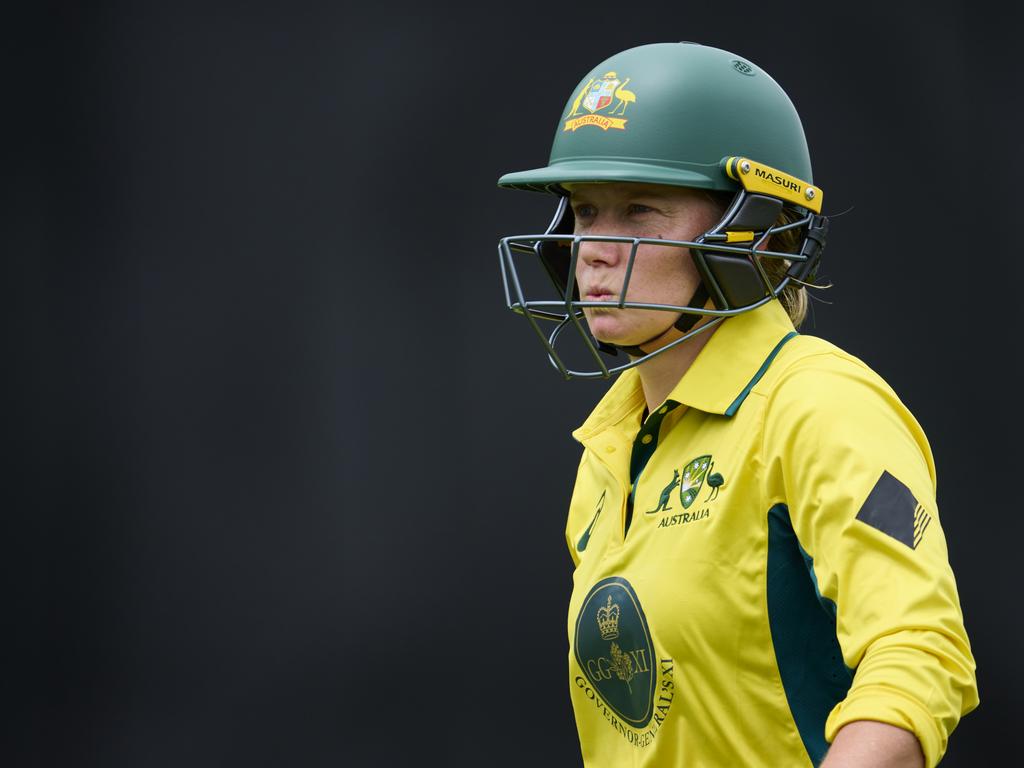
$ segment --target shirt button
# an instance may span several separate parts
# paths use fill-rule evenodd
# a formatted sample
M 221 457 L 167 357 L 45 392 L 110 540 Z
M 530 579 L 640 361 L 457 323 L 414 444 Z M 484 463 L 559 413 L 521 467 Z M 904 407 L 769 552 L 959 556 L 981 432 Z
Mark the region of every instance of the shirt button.
M 642 437 L 641 441 L 644 445 L 651 443 L 653 439 L 652 435 L 648 434 Z
M 663 414 L 667 413 L 668 410 L 668 406 L 663 406 L 663 407 L 659 409 L 658 413 Z
M 616 448 L 612 445 L 608 445 L 605 449 L 606 453 L 610 454 L 615 452 Z

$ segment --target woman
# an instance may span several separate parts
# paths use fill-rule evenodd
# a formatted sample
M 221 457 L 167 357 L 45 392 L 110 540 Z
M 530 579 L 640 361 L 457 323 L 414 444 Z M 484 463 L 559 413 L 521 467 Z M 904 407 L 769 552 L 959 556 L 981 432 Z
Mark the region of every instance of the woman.
M 682 42 L 644 46 L 614 55 L 586 76 L 566 103 L 547 168 L 504 175 L 501 186 L 554 192 L 561 202 L 546 235 L 504 238 L 500 247 L 508 304 L 537 330 L 553 365 L 569 378 L 622 374 L 574 435 L 584 447 L 566 527 L 567 542 L 576 567 L 568 620 L 570 690 L 586 766 L 934 766 L 958 720 L 978 704 L 974 665 L 935 504 L 935 472 L 926 436 L 892 390 L 862 362 L 820 339 L 797 334 L 827 230 L 799 116 L 781 88 L 757 66 L 727 51 Z M 517 266 L 525 258 L 540 259 L 559 292 L 551 301 L 526 299 Z M 559 344 L 574 333 L 594 363 L 588 372 L 568 364 Z M 541 327 L 545 319 L 558 322 L 550 335 Z

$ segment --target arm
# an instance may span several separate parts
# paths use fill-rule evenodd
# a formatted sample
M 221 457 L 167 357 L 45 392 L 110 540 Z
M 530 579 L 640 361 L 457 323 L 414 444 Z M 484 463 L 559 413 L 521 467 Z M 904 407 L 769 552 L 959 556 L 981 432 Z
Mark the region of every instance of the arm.
M 821 768 L 923 768 L 925 764 L 920 744 L 913 733 L 884 723 L 868 721 L 857 721 L 848 724 L 840 730 Z
M 961 717 L 978 704 L 974 665 L 935 500 L 935 472 L 928 443 L 918 424 L 888 386 L 860 362 L 839 354 L 827 354 L 795 364 L 775 389 L 766 414 L 764 456 L 769 482 L 770 504 L 787 503 L 794 532 L 807 557 L 820 596 L 835 607 L 835 631 L 845 665 L 854 672 L 852 686 L 827 717 L 824 739 L 836 743 L 840 729 L 864 721 L 885 723 L 913 734 L 921 744 L 926 766 L 934 766 L 944 754 L 948 737 Z M 852 736 L 843 736 L 842 757 Z

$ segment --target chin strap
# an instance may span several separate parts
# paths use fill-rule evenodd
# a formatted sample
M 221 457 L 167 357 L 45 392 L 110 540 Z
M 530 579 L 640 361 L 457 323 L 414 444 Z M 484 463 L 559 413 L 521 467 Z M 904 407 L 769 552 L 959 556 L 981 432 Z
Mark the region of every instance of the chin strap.
M 599 342 L 599 348 L 612 354 L 620 350 L 628 355 L 639 357 L 649 354 L 642 347 L 656 341 L 673 328 L 677 329 L 685 333 L 689 331 L 700 320 L 702 316 L 698 314 L 682 313 L 673 325 L 643 342 L 637 345 L 617 345 L 603 342 Z M 703 309 L 709 300 L 709 294 L 704 285 L 702 280 L 686 305 L 692 308 Z
M 709 294 L 704 285 L 703 281 L 701 281 L 687 306 L 696 309 L 703 309 L 706 305 L 709 299 Z M 687 332 L 701 319 L 702 315 L 696 314 L 682 313 L 673 326 L 682 332 Z

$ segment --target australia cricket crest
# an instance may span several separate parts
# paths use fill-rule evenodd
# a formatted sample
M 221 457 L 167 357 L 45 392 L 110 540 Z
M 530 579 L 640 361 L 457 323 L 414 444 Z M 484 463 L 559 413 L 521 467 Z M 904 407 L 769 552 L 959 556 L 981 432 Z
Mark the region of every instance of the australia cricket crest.
M 563 130 L 575 132 L 579 128 L 589 125 L 598 127 L 606 131 L 610 129 L 624 130 L 627 122 L 624 116 L 628 105 L 637 102 L 636 94 L 625 87 L 631 78 L 620 78 L 616 72 L 611 71 L 598 78 L 591 78 L 581 89 L 574 100 Z M 599 114 L 609 107 L 613 107 L 606 114 Z M 621 117 L 611 117 L 617 114 Z
M 697 458 L 688 463 L 683 469 L 679 492 L 680 502 L 684 509 L 688 509 L 696 498 L 702 488 L 706 475 L 713 464 L 711 455 L 705 455 Z
M 657 505 L 652 509 L 645 510 L 649 515 L 662 514 L 658 527 L 663 528 L 670 527 L 683 523 L 697 522 L 709 519 L 712 509 L 711 504 L 716 500 L 725 483 L 725 478 L 721 473 L 713 471 L 715 463 L 711 454 L 704 454 L 690 461 L 680 469 L 673 469 L 673 476 L 661 491 Z M 703 501 L 703 507 L 689 511 L 705 487 L 710 489 Z M 677 509 L 672 505 L 678 488 L 678 504 L 685 511 L 665 514 Z

